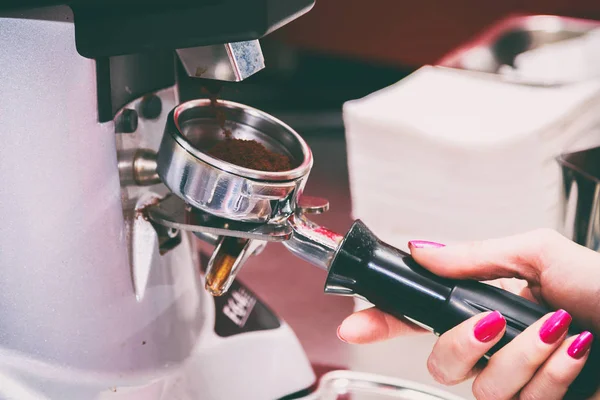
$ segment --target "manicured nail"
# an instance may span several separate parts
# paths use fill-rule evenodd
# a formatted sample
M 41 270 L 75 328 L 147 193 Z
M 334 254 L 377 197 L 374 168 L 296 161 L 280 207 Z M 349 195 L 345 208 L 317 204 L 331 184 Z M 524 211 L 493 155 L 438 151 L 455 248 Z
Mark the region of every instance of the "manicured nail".
M 495 311 L 483 318 L 475 325 L 474 330 L 474 337 L 481 342 L 489 342 L 497 336 L 502 332 L 506 325 L 506 321 L 499 311 Z
M 445 247 L 445 245 L 443 244 L 438 243 L 429 241 L 417 240 L 412 240 L 414 241 L 409 241 L 408 244 L 409 248 L 438 248 Z
M 547 344 L 552 344 L 556 342 L 566 333 L 571 322 L 572 318 L 567 312 L 561 309 L 555 312 L 543 325 L 540 330 L 539 335 L 542 341 Z
M 338 326 L 337 331 L 337 337 L 342 341 L 346 343 L 348 343 L 343 337 L 341 334 L 340 329 L 341 331 L 341 326 L 342 325 Z
M 593 336 L 588 330 L 582 333 L 572 342 L 567 351 L 568 355 L 575 359 L 580 359 L 586 355 L 590 348 L 592 344 L 593 340 Z

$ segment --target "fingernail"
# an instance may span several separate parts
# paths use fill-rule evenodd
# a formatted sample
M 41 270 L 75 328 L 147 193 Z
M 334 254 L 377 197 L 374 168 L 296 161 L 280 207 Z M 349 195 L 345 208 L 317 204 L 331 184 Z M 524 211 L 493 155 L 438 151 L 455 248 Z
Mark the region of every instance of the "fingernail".
M 593 336 L 588 330 L 582 333 L 572 342 L 567 351 L 568 355 L 575 359 L 580 359 L 586 355 L 590 348 L 592 344 L 593 340 Z
M 543 325 L 540 330 L 539 335 L 542 341 L 547 344 L 552 344 L 556 342 L 566 333 L 571 322 L 572 318 L 567 312 L 561 309 L 555 312 Z
M 347 340 L 345 340 L 341 334 L 340 329 L 341 331 L 341 326 L 342 325 L 338 326 L 337 331 L 337 337 L 342 341 L 346 343 L 348 343 Z
M 500 332 L 502 332 L 506 324 L 504 317 L 498 311 L 494 311 L 494 312 L 481 319 L 474 327 L 474 337 L 481 342 L 488 342 L 495 338 Z
M 419 240 L 412 240 L 414 241 L 409 241 L 408 244 L 409 248 L 413 247 L 416 248 L 437 248 L 446 247 L 444 246 L 446 245 L 435 242 Z

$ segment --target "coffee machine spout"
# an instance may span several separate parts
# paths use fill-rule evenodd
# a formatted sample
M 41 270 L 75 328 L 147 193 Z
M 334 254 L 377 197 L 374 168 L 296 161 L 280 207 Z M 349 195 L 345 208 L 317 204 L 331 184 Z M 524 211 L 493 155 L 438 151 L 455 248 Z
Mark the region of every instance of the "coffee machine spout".
M 221 45 L 206 46 L 178 49 L 177 54 L 188 76 L 190 77 L 237 82 L 241 81 L 261 70 L 265 67 L 264 59 L 261 47 L 258 40 L 250 40 L 241 42 L 229 43 Z

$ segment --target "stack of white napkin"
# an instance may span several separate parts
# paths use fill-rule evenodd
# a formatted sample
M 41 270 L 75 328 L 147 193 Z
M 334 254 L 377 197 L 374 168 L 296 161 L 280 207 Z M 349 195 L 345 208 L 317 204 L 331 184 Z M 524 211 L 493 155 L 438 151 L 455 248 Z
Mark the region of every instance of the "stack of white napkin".
M 552 87 L 517 85 L 479 77 L 467 72 L 427 66 L 422 68 L 398 83 L 364 98 L 346 103 L 343 110 L 346 133 L 353 216 L 362 219 L 383 239 L 402 248 L 409 239 L 427 239 L 446 243 L 507 235 L 542 227 L 561 229 L 563 216 L 562 175 L 555 157 L 564 152 L 600 145 L 600 80 L 588 80 L 582 83 Z

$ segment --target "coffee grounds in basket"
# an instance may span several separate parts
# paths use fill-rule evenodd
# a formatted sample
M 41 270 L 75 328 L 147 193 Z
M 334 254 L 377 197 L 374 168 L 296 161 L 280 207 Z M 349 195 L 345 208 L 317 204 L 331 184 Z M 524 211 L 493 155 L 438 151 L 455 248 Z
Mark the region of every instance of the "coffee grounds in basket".
M 242 167 L 261 171 L 272 172 L 277 172 L 286 171 L 292 169 L 290 157 L 272 152 L 259 142 L 252 140 L 233 139 L 228 138 L 216 144 L 208 152 L 208 154 L 223 161 L 231 163 Z

